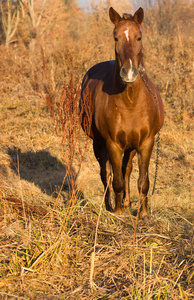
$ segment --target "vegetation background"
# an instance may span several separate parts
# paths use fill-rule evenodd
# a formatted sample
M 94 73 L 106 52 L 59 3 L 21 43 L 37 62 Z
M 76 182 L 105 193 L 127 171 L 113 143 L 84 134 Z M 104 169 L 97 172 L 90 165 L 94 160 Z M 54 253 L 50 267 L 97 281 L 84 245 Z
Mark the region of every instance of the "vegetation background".
M 126 211 L 119 217 L 106 211 L 103 205 L 103 188 L 100 180 L 98 164 L 94 157 L 91 143 L 80 129 L 77 108 L 81 81 L 86 71 L 94 64 L 105 60 L 114 59 L 114 42 L 112 36 L 113 26 L 108 17 L 108 9 L 111 5 L 121 13 L 125 12 L 134 13 L 134 5 L 126 1 L 109 0 L 101 2 L 92 2 L 87 11 L 81 10 L 75 1 L 64 0 L 36 1 L 31 0 L 15 1 L 0 1 L 0 184 L 0 299 L 185 299 L 194 299 L 194 209 L 192 179 L 193 175 L 193 38 L 193 1 L 181 0 L 157 0 L 153 6 L 151 1 L 141 1 L 145 11 L 145 19 L 142 27 L 144 52 L 147 73 L 159 88 L 165 107 L 165 123 L 161 133 L 159 169 L 156 193 L 149 197 L 150 221 L 146 224 L 136 219 L 135 212 L 138 208 L 137 175 L 137 163 L 135 159 L 131 185 L 132 195 L 132 211 Z M 151 186 L 153 184 L 155 169 L 155 150 L 150 163 Z

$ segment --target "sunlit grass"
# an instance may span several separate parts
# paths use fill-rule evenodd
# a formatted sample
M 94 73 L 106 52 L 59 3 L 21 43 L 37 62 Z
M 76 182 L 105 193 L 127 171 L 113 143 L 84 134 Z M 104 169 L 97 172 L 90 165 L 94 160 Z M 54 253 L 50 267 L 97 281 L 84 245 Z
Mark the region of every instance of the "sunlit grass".
M 2 62 L 0 71 L 1 75 L 0 120 L 1 137 L 0 156 L 0 222 L 1 226 L 0 239 L 0 294 L 3 299 L 174 299 L 190 299 L 194 297 L 193 219 L 194 212 L 192 178 L 193 174 L 193 142 L 191 105 L 192 97 L 192 70 L 191 66 L 193 38 L 190 24 L 189 31 L 184 22 L 186 14 L 190 18 L 192 6 L 189 2 L 177 2 L 176 11 L 174 1 L 164 2 L 162 8 L 151 8 L 144 13 L 146 17 L 143 30 L 146 68 L 149 75 L 160 89 L 165 107 L 165 123 L 161 133 L 159 171 L 155 194 L 149 198 L 150 220 L 146 223 L 136 220 L 135 212 L 138 208 L 138 193 L 137 189 L 138 167 L 135 159 L 131 182 L 132 207 L 119 216 L 107 212 L 102 204 L 103 198 L 103 187 L 100 180 L 99 167 L 94 157 L 91 142 L 87 143 L 87 151 L 81 163 L 81 169 L 78 174 L 80 160 L 79 151 L 75 151 L 72 167 L 76 175 L 76 192 L 72 197 L 69 191 L 70 186 L 67 181 L 67 149 L 61 148 L 61 139 L 56 134 L 54 124 L 44 98 L 39 95 L 38 86 L 44 95 L 48 94 L 49 83 L 56 100 L 60 98 L 63 88 L 69 84 L 71 72 L 81 82 L 83 75 L 89 67 L 98 62 L 114 58 L 114 44 L 112 36 L 112 25 L 109 21 L 107 12 L 101 5 L 88 15 L 80 11 L 69 15 L 60 25 L 37 40 L 33 54 L 21 44 L 9 49 L 0 46 Z M 153 184 L 155 169 L 155 149 L 150 162 L 151 190 Z M 46 78 L 44 71 L 41 50 L 42 47 L 49 70 Z M 85 148 L 85 139 L 81 132 L 77 146 Z

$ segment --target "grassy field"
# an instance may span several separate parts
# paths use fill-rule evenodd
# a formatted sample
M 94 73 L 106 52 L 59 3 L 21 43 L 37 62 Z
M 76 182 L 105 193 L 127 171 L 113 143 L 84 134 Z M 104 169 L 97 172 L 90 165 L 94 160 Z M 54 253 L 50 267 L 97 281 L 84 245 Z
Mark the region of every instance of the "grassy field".
M 138 207 L 137 179 L 138 175 L 137 162 L 135 158 L 131 182 L 132 210 L 126 210 L 120 217 L 106 211 L 103 202 L 103 187 L 100 180 L 99 167 L 92 150 L 92 144 L 78 128 L 78 121 L 74 113 L 62 128 L 60 112 L 68 111 L 69 107 L 61 105 L 74 98 L 74 104 L 78 102 L 79 85 L 87 69 L 97 62 L 114 58 L 114 42 L 112 36 L 113 27 L 108 18 L 108 5 L 93 5 L 89 13 L 85 13 L 74 7 L 67 8 L 59 0 L 48 3 L 39 31 L 43 32 L 34 39 L 30 37 L 26 20 L 21 20 L 16 36 L 17 41 L 9 46 L 0 45 L 0 133 L 0 290 L 0 299 L 173 299 L 194 299 L 194 223 L 193 176 L 193 35 L 192 18 L 194 14 L 192 1 L 159 1 L 160 5 L 148 8 L 145 12 L 143 31 L 144 53 L 147 73 L 158 87 L 163 98 L 165 110 L 165 123 L 161 131 L 159 167 L 157 183 L 155 194 L 149 197 L 150 221 L 146 223 L 137 220 L 135 213 Z M 156 149 L 154 149 L 150 165 L 151 190 L 154 182 Z M 52 116 L 49 107 L 54 103 L 59 103 L 59 112 L 55 104 Z M 119 7 L 118 2 L 116 7 L 120 13 L 125 12 Z M 73 128 L 73 135 L 69 134 L 69 127 Z

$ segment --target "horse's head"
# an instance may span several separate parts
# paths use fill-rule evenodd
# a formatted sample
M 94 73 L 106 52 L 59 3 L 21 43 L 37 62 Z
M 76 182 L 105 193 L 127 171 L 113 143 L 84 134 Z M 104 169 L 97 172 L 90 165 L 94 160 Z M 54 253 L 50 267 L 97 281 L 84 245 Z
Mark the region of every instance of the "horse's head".
M 115 26 L 114 33 L 115 45 L 116 59 L 118 63 L 120 70 L 120 75 L 124 83 L 133 83 L 137 79 L 138 73 L 143 55 L 142 52 L 142 41 L 141 43 L 142 35 L 140 27 L 144 17 L 144 13 L 142 8 L 140 8 L 135 12 L 134 16 L 127 14 L 123 14 L 123 18 L 111 7 L 109 11 L 109 15 L 112 22 Z

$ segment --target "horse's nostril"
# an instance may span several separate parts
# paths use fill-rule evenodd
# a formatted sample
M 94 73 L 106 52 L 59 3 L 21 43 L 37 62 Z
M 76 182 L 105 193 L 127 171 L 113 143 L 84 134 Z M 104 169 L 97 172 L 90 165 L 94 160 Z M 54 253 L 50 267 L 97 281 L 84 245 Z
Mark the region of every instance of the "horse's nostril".
M 128 69 L 123 67 L 122 66 L 120 73 L 121 77 L 126 76 L 127 76 L 128 72 Z
M 134 76 L 137 76 L 138 74 L 138 69 L 135 67 L 133 68 Z

